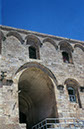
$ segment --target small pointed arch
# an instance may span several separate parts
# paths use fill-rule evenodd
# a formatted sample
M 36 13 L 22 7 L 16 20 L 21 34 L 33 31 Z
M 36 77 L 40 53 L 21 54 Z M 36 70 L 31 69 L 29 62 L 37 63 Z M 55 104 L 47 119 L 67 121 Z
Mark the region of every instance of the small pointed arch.
M 40 59 L 40 55 L 39 48 L 41 46 L 41 42 L 39 38 L 37 36 L 30 34 L 25 37 L 26 41 L 26 45 L 30 45 L 29 48 L 29 58 L 36 59 Z
M 60 49 L 62 52 L 63 62 L 68 63 L 73 63 L 72 56 L 73 48 L 68 41 L 62 40 L 64 41 L 59 42 Z
M 59 42 L 60 50 L 63 50 L 69 52 L 73 52 L 73 48 L 71 44 L 67 41 L 65 40 L 63 40 Z
M 74 46 L 74 48 L 78 47 L 79 48 L 84 52 L 84 46 L 82 44 L 76 43 Z
M 74 86 L 75 84 L 77 87 L 77 89 L 80 85 L 77 80 L 76 80 L 72 78 L 69 78 L 65 80 L 64 84 L 69 85 L 69 84 Z M 75 86 L 75 88 L 76 88 L 76 87 Z
M 80 108 L 82 108 L 82 106 L 79 93 L 79 89 L 80 85 L 78 81 L 72 78 L 67 78 L 69 79 L 66 79 L 64 83 L 66 86 L 68 93 L 70 102 L 77 102 L 78 103 Z
M 54 40 L 50 38 L 46 37 L 48 38 L 43 39 L 43 43 L 48 42 L 52 44 L 55 48 L 57 51 L 58 47 Z
M 9 31 L 11 32 L 7 33 L 6 37 L 7 35 L 7 37 L 12 36 L 16 37 L 21 43 L 22 45 L 24 41 L 21 35 L 16 31 Z
M 39 38 L 37 36 L 30 34 L 29 34 L 25 37 L 26 41 L 26 45 L 29 45 L 39 47 L 41 46 L 41 42 Z

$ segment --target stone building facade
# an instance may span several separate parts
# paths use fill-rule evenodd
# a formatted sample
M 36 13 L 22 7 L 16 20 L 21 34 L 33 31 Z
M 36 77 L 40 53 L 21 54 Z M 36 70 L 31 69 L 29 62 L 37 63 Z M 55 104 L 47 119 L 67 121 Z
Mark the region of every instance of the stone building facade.
M 74 117 L 81 120 L 84 120 L 84 42 L 65 38 L 49 35 L 39 33 L 25 30 L 12 28 L 10 27 L 0 26 L 0 129 L 23 129 L 30 128 L 34 125 L 46 118 L 63 118 Z

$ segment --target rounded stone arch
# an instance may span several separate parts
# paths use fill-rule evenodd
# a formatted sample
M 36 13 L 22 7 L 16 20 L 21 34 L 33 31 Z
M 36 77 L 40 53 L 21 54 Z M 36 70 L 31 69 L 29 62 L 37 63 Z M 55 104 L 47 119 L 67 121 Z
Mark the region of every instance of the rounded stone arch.
M 29 49 L 29 58 L 33 58 L 33 59 L 40 59 L 40 50 L 39 50 L 39 47 L 41 47 L 41 42 L 40 39 L 36 36 L 35 35 L 29 34 L 25 38 L 26 39 L 26 45 L 29 45 L 29 48 L 28 48 Z M 32 54 L 31 51 L 34 51 L 33 55 Z M 33 56 L 33 57 L 32 57 Z
M 38 63 L 34 62 L 24 64 L 21 68 L 20 66 L 19 70 L 16 72 L 16 76 L 19 75 L 18 82 L 17 80 L 18 86 L 17 84 L 18 88 L 19 112 L 19 122 L 22 123 L 26 123 L 27 125 L 27 129 L 29 129 L 34 125 L 38 123 L 46 118 L 58 117 L 57 105 L 56 100 L 55 89 L 57 82 L 56 78 L 55 77 L 49 69 L 48 69 L 44 66 Z M 24 117 L 25 121 L 23 119 Z
M 24 41 L 21 35 L 16 31 L 11 31 L 9 32 L 8 32 L 6 36 L 9 37 L 9 36 L 13 36 L 17 38 L 21 43 L 22 45 L 24 42 Z
M 48 42 L 52 44 L 55 48 L 57 51 L 58 47 L 54 40 L 50 38 L 46 37 L 48 38 L 43 39 L 42 43 L 43 42 L 44 43 Z
M 40 47 L 41 46 L 41 42 L 39 38 L 35 35 L 31 34 L 29 34 L 25 37 L 26 41 L 26 45 L 30 45 L 36 47 Z
M 60 50 L 66 51 L 69 52 L 73 52 L 74 51 L 72 45 L 69 44 L 71 43 L 67 42 L 69 41 L 64 40 L 60 41 L 58 45 L 60 46 Z
M 68 86 L 69 85 L 71 85 L 74 89 L 75 87 L 75 90 L 79 88 L 80 86 L 80 85 L 77 80 L 76 80 L 72 78 L 69 78 L 65 80 L 64 84 Z
M 60 46 L 60 50 L 62 51 L 63 62 L 69 63 L 73 63 L 72 55 L 73 49 L 73 48 L 69 42 L 65 40 L 61 40 L 63 41 L 60 41 L 58 45 Z
M 78 81 L 77 80 L 72 78 L 67 78 L 69 79 L 66 79 L 64 83 L 66 85 L 67 91 L 69 87 L 70 88 L 73 88 L 75 92 L 75 95 L 76 101 L 79 105 L 80 108 L 82 108 L 82 106 L 80 98 L 79 89 L 80 85 Z
M 45 71 L 45 75 L 46 74 L 53 79 L 56 85 L 58 85 L 58 82 L 55 76 L 50 69 L 49 69 L 45 66 L 39 63 L 35 62 L 29 62 L 27 63 L 26 63 L 23 65 L 17 70 L 15 74 L 16 74 L 25 69 L 33 67 L 41 69 L 44 73 Z
M 76 43 L 74 46 L 74 48 L 78 47 L 79 48 L 84 52 L 84 46 L 82 44 Z

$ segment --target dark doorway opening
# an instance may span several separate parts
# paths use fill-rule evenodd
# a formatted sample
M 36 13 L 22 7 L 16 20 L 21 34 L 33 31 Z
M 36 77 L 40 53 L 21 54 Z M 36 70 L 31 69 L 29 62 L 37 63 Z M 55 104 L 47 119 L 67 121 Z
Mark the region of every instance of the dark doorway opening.
M 19 79 L 18 86 L 18 90 L 20 91 L 18 95 L 19 99 L 19 109 L 20 113 L 19 115 L 20 123 L 25 123 L 26 125 L 26 129 L 30 129 L 35 125 L 41 121 L 47 118 L 51 118 L 58 117 L 58 114 L 56 106 L 57 106 L 56 103 L 54 88 L 54 85 L 52 81 L 46 73 L 40 69 L 35 67 L 31 67 L 22 72 L 22 73 Z
M 20 123 L 26 123 L 26 115 L 24 113 L 20 112 L 19 113 L 19 117 L 20 115 L 19 119 Z

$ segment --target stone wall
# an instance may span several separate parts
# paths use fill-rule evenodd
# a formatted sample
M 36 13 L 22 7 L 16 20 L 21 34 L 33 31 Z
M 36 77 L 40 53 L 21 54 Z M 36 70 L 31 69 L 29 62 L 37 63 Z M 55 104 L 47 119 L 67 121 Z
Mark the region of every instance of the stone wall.
M 0 73 L 1 77 L 0 86 L 0 122 L 1 124 L 3 120 L 5 124 L 19 123 L 18 102 L 18 88 L 19 72 L 17 75 L 16 73 L 20 67 L 29 62 L 35 62 L 39 63 L 49 69 L 53 73 L 55 77 L 57 82 L 55 86 L 55 92 L 57 107 L 58 117 L 75 117 L 84 120 L 84 89 L 81 93 L 80 87 L 84 87 L 84 42 L 65 38 L 48 35 L 42 34 L 35 32 L 17 29 L 8 27 L 0 26 L 1 30 L 0 35 L 0 45 L 1 49 L 0 62 Z M 68 93 L 67 86 L 69 83 L 69 81 L 71 86 L 73 81 L 73 85 L 75 85 L 77 90 L 76 95 L 77 102 L 70 102 Z M 39 50 L 40 59 L 30 59 L 29 56 L 29 46 L 30 46 L 33 45 L 37 48 L 38 46 Z M 63 62 L 62 52 L 64 51 L 68 51 L 72 56 L 71 58 L 72 62 Z M 10 84 L 7 84 L 7 80 L 11 80 L 14 82 Z M 58 89 L 57 87 L 61 85 L 62 87 L 63 85 L 63 89 Z M 79 100 L 81 104 L 81 106 L 80 107 Z M 18 129 L 19 127 L 21 125 L 18 125 Z M 65 82 L 67 81 L 68 83 Z

